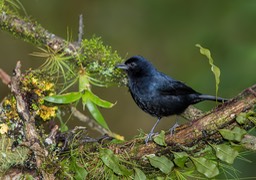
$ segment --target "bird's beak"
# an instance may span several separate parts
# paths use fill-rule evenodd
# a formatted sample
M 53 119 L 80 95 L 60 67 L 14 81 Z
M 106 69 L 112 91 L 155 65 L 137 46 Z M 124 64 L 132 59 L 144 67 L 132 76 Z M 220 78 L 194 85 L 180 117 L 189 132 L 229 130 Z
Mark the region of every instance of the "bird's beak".
M 126 64 L 122 63 L 123 64 L 119 64 L 114 67 L 125 70 L 128 70 L 128 66 Z

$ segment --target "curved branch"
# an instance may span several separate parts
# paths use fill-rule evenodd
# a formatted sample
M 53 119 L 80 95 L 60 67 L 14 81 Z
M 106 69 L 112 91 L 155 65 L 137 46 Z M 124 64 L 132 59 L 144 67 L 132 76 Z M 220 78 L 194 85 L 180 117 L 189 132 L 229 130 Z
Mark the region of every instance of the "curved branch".
M 178 132 L 173 135 L 166 135 L 165 140 L 167 147 L 160 146 L 152 142 L 145 146 L 143 139 L 135 139 L 128 142 L 124 145 L 118 145 L 111 148 L 120 153 L 124 152 L 124 148 L 127 154 L 133 154 L 135 159 L 139 159 L 144 156 L 150 154 L 165 154 L 170 152 L 170 150 L 175 150 L 179 151 L 188 149 L 195 145 L 199 145 L 196 148 L 200 149 L 209 142 L 223 141 L 223 139 L 218 130 L 223 128 L 227 129 L 231 129 L 235 126 L 240 125 L 235 121 L 236 116 L 243 112 L 253 109 L 256 103 L 256 98 L 255 94 L 256 88 L 256 84 L 251 87 L 246 89 L 242 92 L 236 97 L 229 101 L 219 106 L 207 114 L 206 114 L 199 118 L 185 124 L 179 128 Z M 251 123 L 247 125 L 247 129 L 255 125 Z M 130 144 L 138 144 L 138 146 L 134 146 L 130 149 Z

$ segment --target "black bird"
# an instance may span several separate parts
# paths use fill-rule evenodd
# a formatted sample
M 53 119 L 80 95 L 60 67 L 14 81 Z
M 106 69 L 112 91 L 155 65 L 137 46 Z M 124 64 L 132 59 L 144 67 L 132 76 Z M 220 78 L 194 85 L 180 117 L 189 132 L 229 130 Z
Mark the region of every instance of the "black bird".
M 128 76 L 128 84 L 129 90 L 133 98 L 136 103 L 142 110 L 151 115 L 158 118 L 157 122 L 156 122 L 145 140 L 146 144 L 150 140 L 155 128 L 160 121 L 162 117 L 168 116 L 176 114 L 181 114 L 189 105 L 197 103 L 201 101 L 208 100 L 222 102 L 226 101 L 226 99 L 209 95 L 205 95 L 195 91 L 190 87 L 181 82 L 174 79 L 157 70 L 148 60 L 141 56 L 134 56 L 126 60 L 123 64 L 119 64 L 115 67 L 125 70 Z

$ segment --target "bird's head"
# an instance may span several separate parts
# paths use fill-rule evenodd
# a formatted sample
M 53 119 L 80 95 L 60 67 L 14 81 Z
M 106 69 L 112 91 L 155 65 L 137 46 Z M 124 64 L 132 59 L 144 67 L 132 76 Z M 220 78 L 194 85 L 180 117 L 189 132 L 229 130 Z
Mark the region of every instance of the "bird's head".
M 129 77 L 137 76 L 144 76 L 148 75 L 154 71 L 155 71 L 155 69 L 152 64 L 143 57 L 141 56 L 133 56 L 125 61 L 124 63 L 120 64 L 117 65 L 116 68 L 122 69 L 126 71 Z

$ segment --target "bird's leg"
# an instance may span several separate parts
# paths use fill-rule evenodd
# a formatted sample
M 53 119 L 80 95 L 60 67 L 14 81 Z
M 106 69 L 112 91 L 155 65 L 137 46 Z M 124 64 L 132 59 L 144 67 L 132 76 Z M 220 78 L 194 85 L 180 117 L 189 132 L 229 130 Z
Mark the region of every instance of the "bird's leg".
M 151 141 L 153 134 L 154 136 L 154 130 L 160 121 L 162 119 L 159 117 L 157 121 L 154 125 L 151 130 L 147 136 L 145 140 L 146 145 L 150 139 Z
M 176 116 L 176 121 L 174 125 L 169 129 L 170 134 L 173 135 L 176 128 L 179 126 L 178 121 L 178 116 Z

